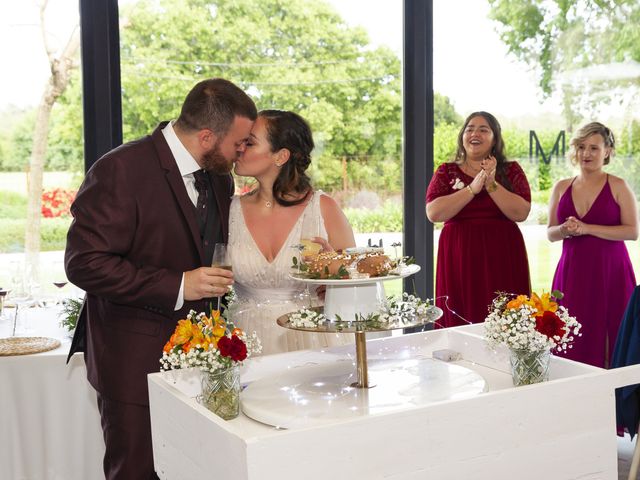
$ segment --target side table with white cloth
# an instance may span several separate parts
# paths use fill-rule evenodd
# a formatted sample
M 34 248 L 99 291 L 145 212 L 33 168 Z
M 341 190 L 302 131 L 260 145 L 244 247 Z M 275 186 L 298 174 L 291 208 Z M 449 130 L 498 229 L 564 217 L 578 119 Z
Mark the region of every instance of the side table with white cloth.
M 28 331 L 22 335 L 57 338 L 61 341 L 61 346 L 53 350 L 35 354 L 7 356 L 0 356 L 0 479 L 47 480 L 91 480 L 104 478 L 102 467 L 104 444 L 95 392 L 86 379 L 86 369 L 82 355 L 75 354 L 67 366 L 66 361 L 70 340 L 65 330 L 59 327 L 58 313 L 60 309 L 56 308 L 30 308 L 21 313 L 27 316 Z M 0 323 L 0 339 L 11 336 L 12 322 L 5 320 Z

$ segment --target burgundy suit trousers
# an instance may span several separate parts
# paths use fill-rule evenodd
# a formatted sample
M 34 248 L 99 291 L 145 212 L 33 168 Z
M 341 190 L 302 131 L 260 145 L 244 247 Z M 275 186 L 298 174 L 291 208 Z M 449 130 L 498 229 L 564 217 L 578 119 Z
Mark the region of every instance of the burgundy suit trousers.
M 101 415 L 101 420 L 106 449 L 103 463 L 106 480 L 157 480 L 158 476 L 155 473 L 153 458 L 149 407 L 109 400 L 98 393 L 97 398 L 98 407 Z

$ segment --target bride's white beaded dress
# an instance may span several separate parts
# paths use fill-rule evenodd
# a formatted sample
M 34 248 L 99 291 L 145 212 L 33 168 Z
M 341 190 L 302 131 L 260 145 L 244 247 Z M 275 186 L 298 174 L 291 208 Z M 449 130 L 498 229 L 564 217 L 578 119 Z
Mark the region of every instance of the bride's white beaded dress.
M 246 225 L 239 196 L 234 196 L 230 208 L 228 249 L 234 276 L 234 288 L 237 299 L 230 311 L 234 324 L 247 332 L 256 331 L 262 343 L 262 355 L 305 349 L 314 349 L 353 343 L 353 335 L 332 333 L 316 333 L 302 332 L 286 329 L 277 325 L 276 321 L 279 316 L 302 308 L 301 294 L 306 290 L 304 284 L 290 277 L 293 257 L 298 253 L 296 246 L 300 244 L 302 227 L 305 217 L 319 218 L 320 236 L 328 237 L 320 211 L 321 191 L 316 191 L 295 224 L 274 260 L 270 263 L 263 255 Z

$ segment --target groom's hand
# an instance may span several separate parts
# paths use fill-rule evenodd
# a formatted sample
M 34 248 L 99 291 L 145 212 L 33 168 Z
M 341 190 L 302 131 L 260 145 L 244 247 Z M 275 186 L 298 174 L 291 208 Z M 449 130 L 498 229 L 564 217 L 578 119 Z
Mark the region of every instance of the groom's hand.
M 214 267 L 201 267 L 191 271 L 185 272 L 184 289 L 184 299 L 188 301 L 225 295 L 229 290 L 229 286 L 233 284 L 233 274 L 231 271 Z

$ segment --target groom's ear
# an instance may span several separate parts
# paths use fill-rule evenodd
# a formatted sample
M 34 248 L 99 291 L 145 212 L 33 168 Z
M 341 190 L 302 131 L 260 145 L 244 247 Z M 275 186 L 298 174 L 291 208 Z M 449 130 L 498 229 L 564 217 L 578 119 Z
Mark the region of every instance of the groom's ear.
M 202 149 L 208 150 L 212 148 L 215 144 L 217 140 L 217 137 L 213 131 L 205 128 L 198 131 L 197 134 L 198 141 Z

